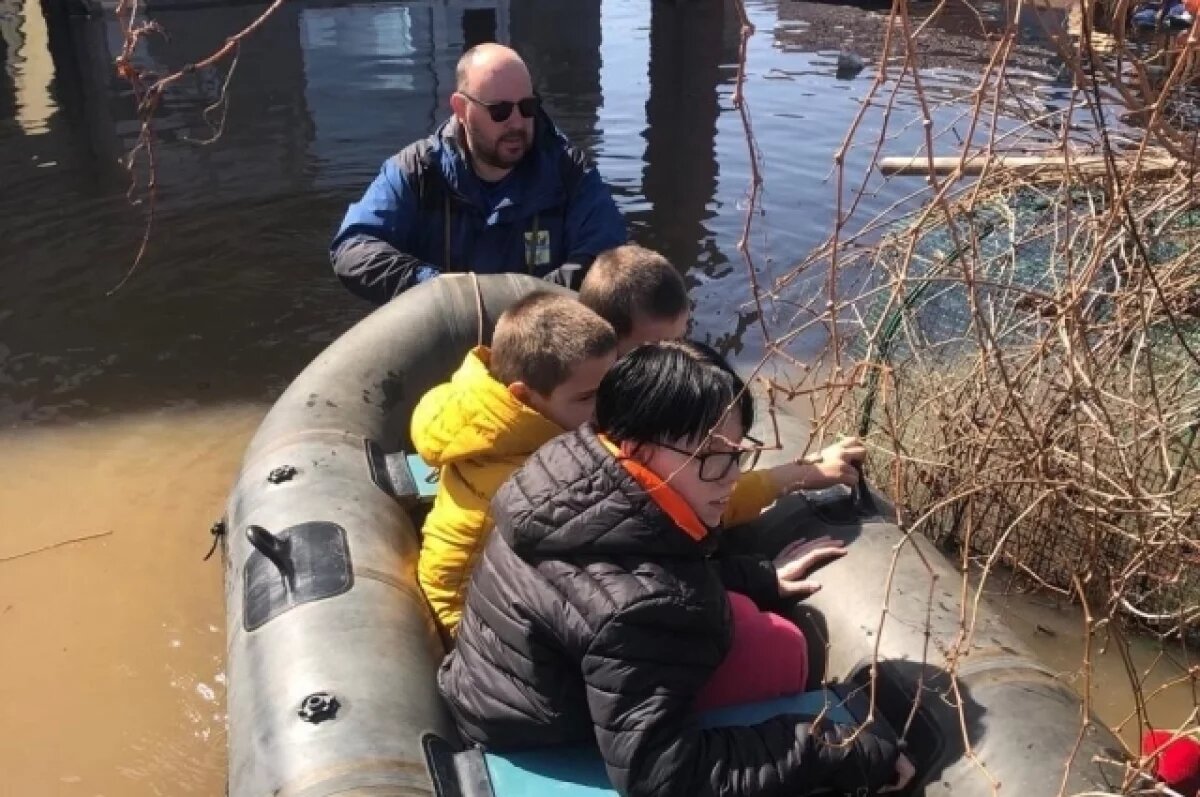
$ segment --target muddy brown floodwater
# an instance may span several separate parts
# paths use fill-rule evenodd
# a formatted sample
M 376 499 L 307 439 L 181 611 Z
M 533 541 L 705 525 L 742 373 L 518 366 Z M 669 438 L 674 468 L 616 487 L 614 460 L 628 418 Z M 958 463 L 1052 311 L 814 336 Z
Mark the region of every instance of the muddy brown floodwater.
M 69 428 L 24 430 L 0 435 L 0 637 L 3 641 L 4 676 L 0 681 L 3 787 L 4 794 L 109 797 L 222 793 L 225 756 L 223 589 L 219 556 L 205 563 L 208 522 L 220 516 L 243 449 L 264 411 L 256 407 L 232 407 L 198 411 L 172 411 Z
M 1083 617 L 1078 608 L 1056 601 L 1054 596 L 1024 594 L 997 598 L 1008 624 L 1035 652 L 1039 658 L 1082 695 L 1088 683 L 1082 664 L 1084 652 Z M 1200 684 L 1186 679 L 1187 668 L 1198 663 L 1178 643 L 1160 643 L 1148 637 L 1131 634 L 1127 636 L 1129 663 L 1146 702 L 1146 717 L 1154 727 L 1176 728 L 1196 722 L 1193 714 L 1200 699 Z M 1101 631 L 1092 638 L 1090 696 L 1093 710 L 1102 721 L 1118 730 L 1125 743 L 1137 751 L 1140 736 L 1129 670 L 1118 645 Z

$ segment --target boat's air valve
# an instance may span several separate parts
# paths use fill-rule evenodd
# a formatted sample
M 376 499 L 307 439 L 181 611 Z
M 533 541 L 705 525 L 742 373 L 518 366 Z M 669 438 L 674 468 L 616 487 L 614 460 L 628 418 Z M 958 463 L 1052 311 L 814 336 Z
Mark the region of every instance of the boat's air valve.
M 299 472 L 295 466 L 289 465 L 283 465 L 273 469 L 268 475 L 267 480 L 272 484 L 280 484 L 292 480 Z
M 297 713 L 306 722 L 317 724 L 335 717 L 340 705 L 336 697 L 326 692 L 318 692 L 309 695 L 302 701 Z

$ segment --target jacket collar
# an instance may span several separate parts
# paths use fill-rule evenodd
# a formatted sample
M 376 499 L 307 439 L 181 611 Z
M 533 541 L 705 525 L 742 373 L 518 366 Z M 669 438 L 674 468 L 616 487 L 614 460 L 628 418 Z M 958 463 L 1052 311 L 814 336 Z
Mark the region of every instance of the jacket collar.
M 439 145 L 441 170 L 447 186 L 460 200 L 497 215 L 503 214 L 506 208 L 523 208 L 527 213 L 537 212 L 561 203 L 564 191 L 559 178 L 559 156 L 568 143 L 563 133 L 557 128 L 544 109 L 539 108 L 536 119 L 533 145 L 505 183 L 505 191 L 493 207 L 489 207 L 484 193 L 483 184 L 471 165 L 462 126 L 456 117 L 452 116 L 441 125 L 433 135 Z
M 497 528 L 517 554 L 526 558 L 564 558 L 576 556 L 655 556 L 689 559 L 707 557 L 715 548 L 718 535 L 708 534 L 698 540 L 682 530 L 669 513 L 599 439 L 589 424 L 579 430 L 559 436 L 537 450 L 499 491 L 491 505 Z
M 541 445 L 565 430 L 513 396 L 505 386 L 490 374 L 490 350 L 480 345 L 471 351 L 449 382 L 434 388 L 419 405 L 413 417 L 413 438 L 430 464 L 439 466 L 458 461 L 477 458 L 493 460 L 505 457 L 525 458 Z
M 603 434 L 596 437 L 643 488 L 655 502 L 669 517 L 681 531 L 696 541 L 701 541 L 709 534 L 709 530 L 703 523 L 681 494 L 655 473 L 635 459 L 621 457 L 619 447 Z

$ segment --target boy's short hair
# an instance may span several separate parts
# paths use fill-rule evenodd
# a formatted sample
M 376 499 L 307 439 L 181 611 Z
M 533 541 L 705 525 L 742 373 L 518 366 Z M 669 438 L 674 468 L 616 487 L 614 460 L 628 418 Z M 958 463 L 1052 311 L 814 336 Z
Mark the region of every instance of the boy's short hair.
M 645 317 L 656 320 L 674 319 L 689 309 L 687 290 L 681 275 L 667 259 L 657 252 L 635 244 L 627 244 L 604 251 L 597 256 L 580 286 L 579 300 L 610 323 L 620 339 L 630 335 L 636 318 Z
M 617 339 L 611 325 L 597 314 L 572 297 L 539 289 L 522 298 L 501 315 L 497 322 L 492 341 L 490 368 L 493 377 L 506 385 L 521 382 L 542 395 L 547 395 L 568 379 L 573 368 L 583 361 L 605 355 L 617 349 Z
M 677 440 L 701 441 L 732 411 L 738 419 L 745 434 L 754 424 L 754 398 L 726 359 L 705 343 L 682 340 L 669 340 L 641 345 L 619 360 L 605 375 L 598 389 L 595 416 L 596 428 L 614 442 L 659 443 Z

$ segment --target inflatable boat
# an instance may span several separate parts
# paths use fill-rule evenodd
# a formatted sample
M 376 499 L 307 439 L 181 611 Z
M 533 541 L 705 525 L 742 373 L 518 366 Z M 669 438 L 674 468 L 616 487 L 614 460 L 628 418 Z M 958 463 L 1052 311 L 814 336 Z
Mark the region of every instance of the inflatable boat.
M 225 558 L 229 748 L 228 793 L 233 797 L 291 797 L 455 795 L 610 794 L 594 751 L 536 751 L 513 757 L 462 749 L 435 687 L 435 671 L 445 652 L 415 575 L 422 507 L 433 487 L 409 457 L 408 421 L 415 403 L 426 390 L 449 376 L 470 347 L 487 338 L 497 317 L 513 300 L 545 284 L 519 275 L 454 275 L 427 282 L 385 305 L 337 339 L 300 374 L 268 413 L 250 444 L 227 507 Z M 1045 668 L 986 604 L 980 609 L 962 653 L 946 658 L 968 628 L 958 611 L 960 577 L 956 567 L 923 538 L 905 536 L 889 519 L 889 508 L 876 494 L 832 492 L 794 498 L 791 510 L 811 534 L 829 534 L 848 541 L 849 555 L 821 570 L 822 591 L 796 608 L 794 618 L 814 642 L 814 663 L 826 686 L 803 698 L 816 708 L 888 726 L 904 738 L 919 774 L 909 794 L 1034 796 L 1112 789 L 1098 760 L 1119 758 L 1119 744 L 1099 722 L 1085 723 L 1079 698 Z M 749 722 L 768 705 L 705 720 L 725 724 Z M 783 440 L 803 444 L 800 422 L 780 417 Z

